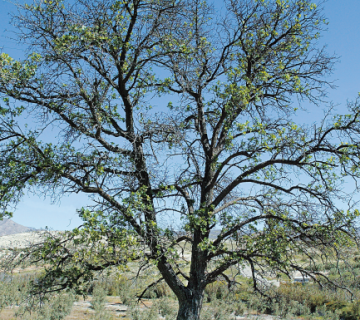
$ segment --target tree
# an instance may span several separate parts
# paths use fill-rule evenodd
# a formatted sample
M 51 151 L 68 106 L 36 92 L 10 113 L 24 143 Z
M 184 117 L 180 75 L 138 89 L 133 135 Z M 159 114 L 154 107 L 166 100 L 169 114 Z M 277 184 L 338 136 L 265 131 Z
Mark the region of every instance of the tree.
M 4 102 L 1 107 L 0 142 L 0 193 L 2 216 L 9 215 L 25 190 L 42 190 L 57 197 L 67 193 L 83 192 L 93 196 L 94 205 L 78 210 L 85 223 L 61 239 L 51 234 L 44 244 L 34 247 L 27 255 L 34 261 L 44 261 L 51 266 L 36 286 L 41 293 L 73 288 L 81 292 L 98 271 L 125 264 L 130 259 L 139 259 L 156 265 L 162 277 L 177 296 L 179 303 L 178 319 L 199 319 L 205 286 L 222 277 L 232 283 L 225 271 L 233 266 L 247 264 L 252 270 L 254 288 L 261 291 L 261 275 L 269 271 L 290 276 L 294 269 L 317 280 L 332 281 L 314 268 L 310 271 L 296 259 L 296 254 L 306 255 L 312 263 L 317 263 L 316 255 L 328 255 L 340 260 L 344 258 L 341 248 L 356 241 L 356 204 L 342 186 L 342 179 L 359 179 L 359 101 L 349 104 L 349 114 L 333 115 L 330 107 L 321 122 L 310 128 L 297 122 L 293 99 L 322 105 L 325 92 L 332 85 L 324 77 L 331 72 L 335 58 L 327 55 L 317 42 L 320 33 L 326 26 L 321 7 L 306 0 L 224 0 L 220 11 L 207 1 L 191 0 L 78 0 L 72 1 L 46 0 L 23 6 L 14 20 L 19 30 L 19 39 L 29 45 L 27 57 L 19 62 L 3 52 L 0 57 L 0 90 Z M 178 264 L 179 246 L 186 241 L 191 247 L 190 273 Z M 181 215 L 184 233 L 180 233 L 160 222 L 163 216 Z M 49 125 L 56 129 L 56 142 L 40 142 Z M 38 118 L 36 125 L 25 128 L 19 121 L 24 114 Z M 209 237 L 211 230 L 221 228 L 214 240 Z

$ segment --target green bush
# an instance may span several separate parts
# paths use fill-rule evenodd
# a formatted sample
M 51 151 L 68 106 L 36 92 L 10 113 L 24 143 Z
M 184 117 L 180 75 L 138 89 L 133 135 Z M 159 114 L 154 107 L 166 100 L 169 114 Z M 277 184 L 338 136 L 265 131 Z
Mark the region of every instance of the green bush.
M 206 286 L 205 290 L 205 294 L 207 302 L 211 302 L 215 299 L 224 299 L 229 293 L 229 289 L 227 283 L 224 281 L 216 281 Z
M 158 320 L 159 313 L 157 308 L 156 305 L 154 305 L 150 308 L 143 310 L 141 310 L 137 304 L 133 304 L 129 307 L 128 312 L 129 316 L 130 315 L 132 320 Z
M 164 298 L 159 299 L 155 302 L 153 306 L 156 307 L 160 315 L 167 320 L 171 320 L 176 319 L 177 310 L 178 308 L 178 304 L 166 297 L 162 297 Z
M 106 286 L 108 293 L 109 296 L 118 296 L 120 292 L 121 290 L 122 292 L 124 288 L 128 288 L 132 287 L 132 282 L 124 275 L 119 275 L 117 276 L 109 277 L 106 281 Z
M 240 316 L 244 314 L 247 308 L 246 309 L 246 305 L 243 301 L 239 300 L 233 300 L 233 309 L 235 316 Z
M 119 275 L 115 277 L 114 276 L 107 278 L 105 282 L 104 280 L 102 283 L 103 287 L 107 290 L 107 295 L 112 296 L 119 296 L 122 303 L 126 305 L 128 305 L 134 300 L 135 296 L 135 289 L 133 288 L 133 284 L 131 280 L 127 277 L 124 275 Z
M 211 303 L 203 307 L 203 311 L 202 309 L 200 320 L 227 320 L 234 319 L 233 312 L 233 307 L 231 303 L 227 300 L 214 299 Z
M 99 284 L 95 286 L 93 290 L 92 295 L 91 305 L 95 312 L 96 313 L 92 316 L 92 320 L 109 320 L 112 318 L 110 314 L 105 308 L 105 307 L 107 292 L 105 288 L 104 288 Z
M 63 293 L 52 297 L 38 310 L 38 314 L 37 319 L 42 320 L 59 320 L 63 319 L 70 314 L 73 304 L 75 300 L 75 295 L 71 293 Z
M 11 306 L 18 305 L 23 301 L 26 295 L 27 297 L 30 286 L 30 281 L 34 279 L 34 277 L 26 276 L 21 276 L 17 275 L 15 276 L 11 276 L 4 274 L 0 282 L 0 312 L 3 308 Z
M 331 298 L 326 290 L 322 291 L 316 286 L 318 285 L 310 284 L 303 285 L 299 283 L 290 283 L 288 284 L 283 284 L 278 288 L 276 293 L 277 297 L 281 299 L 284 303 L 289 304 L 293 301 L 304 304 L 310 308 L 311 312 L 315 312 L 317 307 L 320 307 L 331 301 Z
M 358 300 L 351 303 L 347 303 L 349 304 L 347 306 L 342 308 L 341 311 L 340 316 L 341 314 L 341 319 L 346 320 L 359 320 L 360 318 L 360 300 Z
M 167 297 L 173 296 L 173 294 L 169 286 L 164 282 L 161 282 L 148 289 L 143 296 L 143 298 L 151 299 Z

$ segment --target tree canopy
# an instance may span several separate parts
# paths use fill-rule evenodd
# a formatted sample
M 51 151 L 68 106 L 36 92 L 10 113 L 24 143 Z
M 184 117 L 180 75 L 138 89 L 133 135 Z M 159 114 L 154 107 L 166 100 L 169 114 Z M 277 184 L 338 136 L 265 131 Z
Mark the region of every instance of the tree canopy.
M 178 319 L 199 319 L 204 288 L 221 277 L 232 283 L 225 271 L 235 265 L 247 265 L 252 269 L 254 289 L 261 290 L 261 276 L 270 273 L 291 275 L 295 270 L 316 280 L 332 281 L 324 274 L 307 269 L 295 257 L 299 254 L 306 255 L 311 263 L 316 263 L 315 255 L 343 259 L 341 248 L 356 242 L 356 202 L 342 185 L 351 177 L 356 183 L 360 175 L 359 163 L 360 111 L 358 100 L 349 104 L 347 113 L 336 115 L 327 107 L 324 118 L 313 126 L 303 125 L 297 117 L 295 98 L 304 105 L 324 105 L 325 92 L 333 86 L 327 80 L 335 61 L 318 43 L 320 32 L 327 28 L 321 5 L 307 0 L 221 0 L 221 10 L 209 1 L 191 0 L 94 0 L 54 1 L 44 0 L 21 6 L 13 21 L 18 28 L 18 39 L 29 47 L 23 60 L 15 60 L 5 53 L 0 54 L 0 91 L 3 101 L 0 107 L 0 208 L 2 216 L 9 216 L 25 191 L 41 191 L 56 198 L 68 193 L 86 193 L 92 195 L 93 205 L 78 209 L 84 224 L 58 239 L 54 234 L 27 253 L 13 258 L 47 262 L 50 266 L 35 288 L 42 293 L 72 288 L 84 293 L 86 285 L 99 271 L 122 266 L 134 259 L 156 265 L 161 275 L 180 301 Z M 186 242 L 191 248 L 191 259 L 180 265 L 181 247 Z M 182 230 L 166 226 L 173 216 L 181 216 Z M 23 125 L 23 116 L 33 117 L 38 121 L 27 127 Z M 57 134 L 50 143 L 46 137 L 51 127 Z M 220 230 L 213 239 L 209 236 L 212 230 Z

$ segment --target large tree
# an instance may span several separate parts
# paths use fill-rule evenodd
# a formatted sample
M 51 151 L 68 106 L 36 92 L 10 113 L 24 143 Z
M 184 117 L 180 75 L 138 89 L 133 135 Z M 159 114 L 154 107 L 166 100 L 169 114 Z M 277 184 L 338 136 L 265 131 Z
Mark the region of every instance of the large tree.
M 254 287 L 259 290 L 262 272 L 291 275 L 295 269 L 317 281 L 327 276 L 303 266 L 295 255 L 307 255 L 311 263 L 317 263 L 316 255 L 330 255 L 341 260 L 341 247 L 356 237 L 355 222 L 359 213 L 342 183 L 360 176 L 359 165 L 360 109 L 357 101 L 349 105 L 347 114 L 333 116 L 329 108 L 318 124 L 307 127 L 298 120 L 293 101 L 299 101 L 301 106 L 322 104 L 327 89 L 332 86 L 325 78 L 331 72 L 334 60 L 318 44 L 319 34 L 326 26 L 321 7 L 306 0 L 228 0 L 211 2 L 196 0 L 109 0 L 37 1 L 21 7 L 13 22 L 18 28 L 18 38 L 29 48 L 24 60 L 15 60 L 5 53 L 0 54 L 0 90 L 3 100 L 0 110 L 0 201 L 2 216 L 8 215 L 26 190 L 45 193 L 56 198 L 68 193 L 91 194 L 95 205 L 78 209 L 84 223 L 61 239 L 54 235 L 31 251 L 32 261 L 41 260 L 51 265 L 36 286 L 42 292 L 74 288 L 81 292 L 98 271 L 126 264 L 129 259 L 139 259 L 154 264 L 179 301 L 178 320 L 199 319 L 205 287 L 220 277 L 232 282 L 225 272 L 234 265 L 247 265 L 252 269 Z M 191 249 L 190 272 L 179 262 L 180 246 L 186 242 Z M 183 232 L 176 228 L 165 227 L 174 216 L 181 218 Z M 25 116 L 38 119 L 28 127 L 23 126 Z M 212 229 L 221 229 L 214 239 L 209 236 Z M 51 127 L 54 137 L 43 142 Z

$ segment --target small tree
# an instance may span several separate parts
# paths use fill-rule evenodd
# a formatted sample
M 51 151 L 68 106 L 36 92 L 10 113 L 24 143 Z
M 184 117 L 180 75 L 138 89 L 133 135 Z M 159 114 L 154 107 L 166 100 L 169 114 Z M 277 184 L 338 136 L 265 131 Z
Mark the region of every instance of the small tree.
M 296 270 L 316 280 L 331 280 L 314 268 L 307 268 L 296 259 L 297 254 L 307 255 L 312 264 L 317 262 L 316 254 L 342 259 L 342 248 L 356 237 L 354 224 L 359 213 L 342 185 L 343 177 L 359 178 L 359 103 L 349 104 L 349 114 L 333 116 L 329 110 L 317 125 L 309 128 L 296 121 L 296 110 L 292 105 L 293 98 L 319 105 L 330 84 L 324 77 L 331 72 L 334 59 L 316 46 L 319 33 L 326 24 L 320 7 L 307 0 L 223 0 L 220 10 L 207 1 L 193 0 L 77 0 L 73 1 L 49 0 L 22 6 L 14 21 L 19 30 L 19 39 L 29 46 L 27 58 L 18 62 L 3 52 L 0 57 L 0 90 L 4 101 L 0 110 L 0 194 L 2 215 L 9 215 L 25 190 L 43 190 L 57 198 L 66 193 L 86 193 L 93 196 L 94 205 L 78 211 L 85 224 L 59 238 L 50 234 L 46 241 L 16 259 L 30 257 L 32 261 L 43 261 L 51 265 L 35 287 L 41 292 L 75 288 L 80 292 L 98 271 L 125 264 L 131 258 L 154 264 L 179 300 L 178 319 L 199 319 L 205 287 L 220 277 L 232 283 L 225 271 L 235 265 L 247 265 L 252 272 L 254 288 L 260 290 L 261 275 L 270 272 L 289 275 Z M 180 234 L 160 223 L 163 216 L 171 217 L 177 214 L 181 217 L 184 232 Z M 185 242 L 191 247 L 190 273 L 178 263 L 181 252 L 177 247 Z M 21 125 L 21 114 L 36 117 L 38 121 L 28 128 Z M 40 142 L 50 125 L 57 131 L 51 142 Z M 219 228 L 221 232 L 212 240 L 209 232 Z

